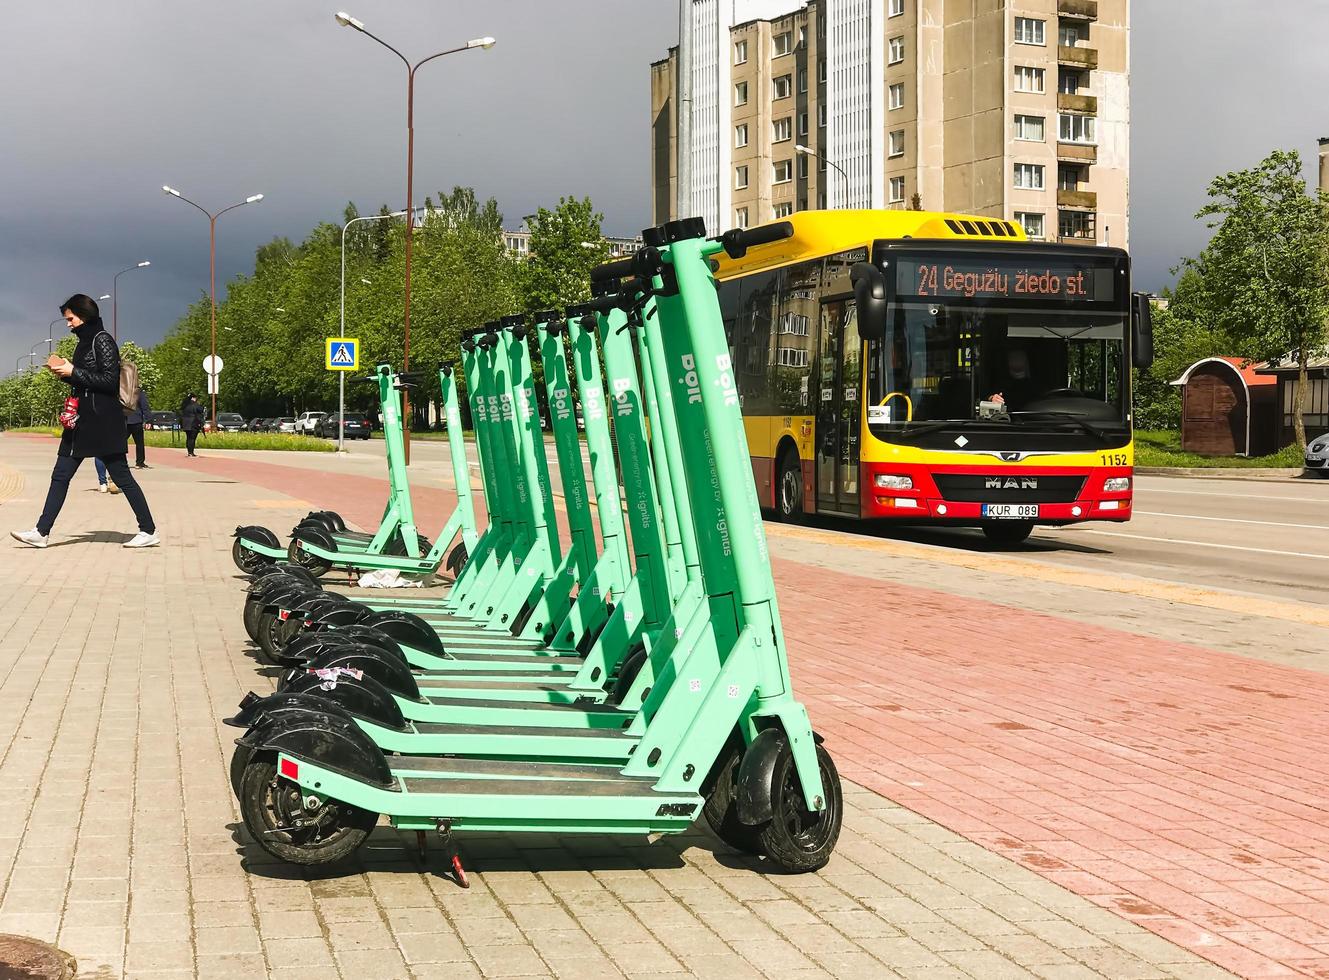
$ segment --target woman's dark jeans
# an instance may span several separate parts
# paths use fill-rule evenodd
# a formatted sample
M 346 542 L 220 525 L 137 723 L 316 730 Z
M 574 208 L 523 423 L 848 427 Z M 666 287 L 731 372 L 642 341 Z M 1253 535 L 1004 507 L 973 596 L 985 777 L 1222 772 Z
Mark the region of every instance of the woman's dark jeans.
M 131 506 L 138 522 L 139 530 L 150 534 L 155 533 L 155 526 L 143 491 L 137 483 L 127 463 L 127 454 L 99 457 L 107 470 L 111 480 L 119 487 Z M 54 469 L 44 508 L 35 528 L 44 536 L 49 535 L 56 519 L 63 506 L 71 480 L 81 464 L 82 459 L 69 456 L 58 456 Z
M 198 431 L 192 429 L 186 431 L 187 452 L 192 455 L 195 451 L 195 447 Z

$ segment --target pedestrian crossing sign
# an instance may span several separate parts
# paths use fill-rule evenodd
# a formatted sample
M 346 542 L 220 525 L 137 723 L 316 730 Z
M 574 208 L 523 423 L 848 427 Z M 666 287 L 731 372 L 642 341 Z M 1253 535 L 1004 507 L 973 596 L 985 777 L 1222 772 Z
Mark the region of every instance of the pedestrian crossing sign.
M 325 358 L 325 365 L 327 370 L 355 371 L 359 369 L 359 338 L 329 337 L 326 339 Z

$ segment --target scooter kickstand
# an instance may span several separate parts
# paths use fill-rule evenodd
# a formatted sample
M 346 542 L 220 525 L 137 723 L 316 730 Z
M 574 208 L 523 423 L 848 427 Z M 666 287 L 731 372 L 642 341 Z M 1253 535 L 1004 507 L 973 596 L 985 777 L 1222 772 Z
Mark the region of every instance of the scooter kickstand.
M 445 819 L 439 819 L 437 823 L 437 829 L 448 857 L 453 877 L 457 884 L 464 889 L 469 889 L 469 882 L 458 851 L 452 838 L 450 821 Z
M 427 855 L 426 836 L 426 832 L 422 830 L 417 830 L 416 835 L 417 855 L 422 865 L 426 862 Z

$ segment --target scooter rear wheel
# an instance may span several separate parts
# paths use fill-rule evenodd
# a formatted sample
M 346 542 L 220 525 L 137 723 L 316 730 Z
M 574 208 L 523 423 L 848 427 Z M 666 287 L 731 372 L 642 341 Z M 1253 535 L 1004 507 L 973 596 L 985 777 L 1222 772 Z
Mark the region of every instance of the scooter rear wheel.
M 245 630 L 250 639 L 257 643 L 259 623 L 263 610 L 263 602 L 252 597 L 247 599 L 244 606 L 243 619 Z
M 818 870 L 828 862 L 840 834 L 843 812 L 841 783 L 832 758 L 820 744 L 815 747 L 824 795 L 824 810 L 810 811 L 806 805 L 791 751 L 786 743 L 776 757 L 773 776 L 774 796 L 772 801 L 773 819 L 759 829 L 762 849 L 771 861 L 787 873 L 803 873 Z
M 327 800 L 311 808 L 305 806 L 306 799 L 299 785 L 278 775 L 275 753 L 254 753 L 245 766 L 240 782 L 239 804 L 246 827 L 259 846 L 279 860 L 305 866 L 329 864 L 345 859 L 361 845 L 378 821 L 378 815 L 339 801 Z
M 242 547 L 241 539 L 237 537 L 233 540 L 232 551 L 232 558 L 234 563 L 240 571 L 247 575 L 251 575 L 266 566 L 274 563 L 274 559 Z
M 316 577 L 320 577 L 328 573 L 333 567 L 331 562 L 310 553 L 303 549 L 298 538 L 293 538 L 288 545 L 288 561 L 302 567 Z
M 458 543 L 449 553 L 445 563 L 446 568 L 454 578 L 458 577 L 466 565 L 469 559 L 468 551 L 464 543 Z

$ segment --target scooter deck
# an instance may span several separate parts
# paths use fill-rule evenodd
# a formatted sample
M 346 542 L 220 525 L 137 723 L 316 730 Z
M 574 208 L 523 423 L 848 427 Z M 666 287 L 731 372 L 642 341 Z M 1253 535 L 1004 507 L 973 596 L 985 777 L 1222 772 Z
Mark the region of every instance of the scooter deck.
M 357 720 L 358 724 L 384 752 L 426 756 L 456 755 L 550 759 L 603 760 L 624 765 L 639 740 L 638 736 L 616 729 L 566 728 L 519 725 L 498 728 L 488 725 L 452 722 L 414 722 L 404 732 Z

